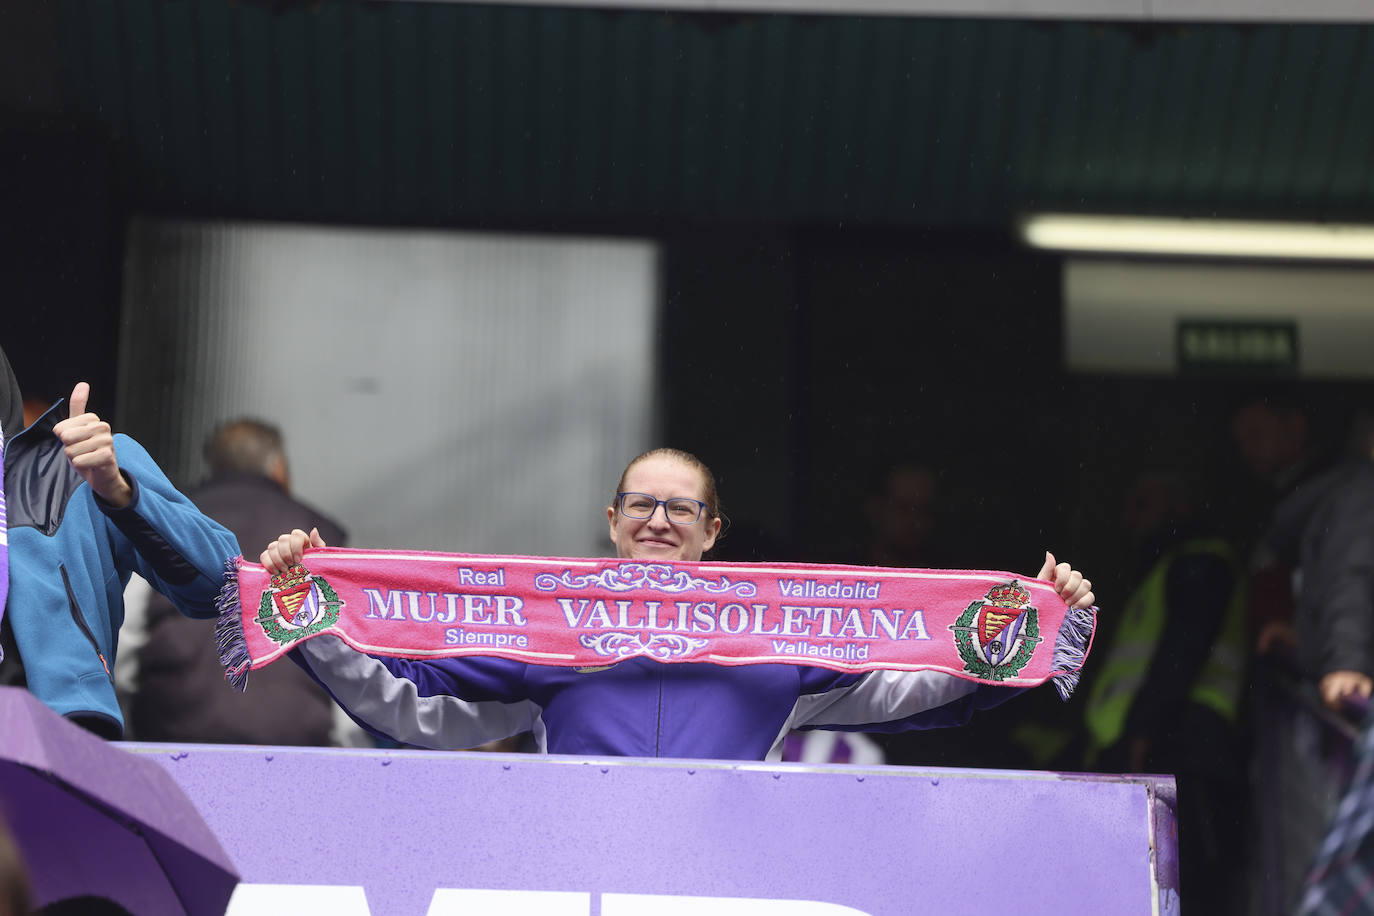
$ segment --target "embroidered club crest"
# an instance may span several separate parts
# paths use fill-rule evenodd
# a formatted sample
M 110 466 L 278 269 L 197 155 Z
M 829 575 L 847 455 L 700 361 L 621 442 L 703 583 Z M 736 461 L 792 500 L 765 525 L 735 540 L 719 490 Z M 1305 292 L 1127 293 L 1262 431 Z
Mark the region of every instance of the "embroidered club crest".
M 292 566 L 287 572 L 271 577 L 269 589 L 263 592 L 256 620 L 268 638 L 282 646 L 322 631 L 337 622 L 339 609 L 344 603 L 323 577 L 311 574 L 302 566 Z
M 973 601 L 950 628 L 955 634 L 955 642 L 967 673 L 982 679 L 1000 681 L 1016 676 L 1031 659 L 1036 646 L 1042 641 L 1039 634 L 1037 609 L 1029 605 L 1030 592 L 1014 580 L 991 587 L 983 599 Z

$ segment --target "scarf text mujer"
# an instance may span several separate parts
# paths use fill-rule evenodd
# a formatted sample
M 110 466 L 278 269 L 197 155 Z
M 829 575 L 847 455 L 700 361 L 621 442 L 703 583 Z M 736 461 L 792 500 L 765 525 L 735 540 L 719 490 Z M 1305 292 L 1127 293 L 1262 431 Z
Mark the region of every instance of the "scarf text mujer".
M 1069 609 L 1048 582 L 1001 572 L 906 569 L 783 563 L 653 562 L 326 548 L 307 551 L 303 564 L 272 578 L 261 565 L 238 558 L 229 563 L 216 633 L 228 680 L 240 688 L 248 670 L 268 664 L 309 638 L 330 633 L 364 653 L 418 659 L 482 655 L 555 666 L 598 667 L 641 656 L 668 663 L 707 662 L 722 665 L 777 663 L 817 666 L 845 672 L 934 670 L 985 683 L 1030 687 L 1052 679 L 1065 698 L 1072 690 L 1091 643 L 1096 609 Z

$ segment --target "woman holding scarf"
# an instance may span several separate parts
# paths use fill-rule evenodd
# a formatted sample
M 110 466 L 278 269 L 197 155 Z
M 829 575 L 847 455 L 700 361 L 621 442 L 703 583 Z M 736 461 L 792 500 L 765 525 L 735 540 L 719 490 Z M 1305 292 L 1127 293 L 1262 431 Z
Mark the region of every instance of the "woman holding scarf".
M 462 749 L 530 730 L 541 750 L 552 753 L 736 759 L 777 759 L 789 730 L 814 728 L 882 732 L 960 725 L 976 711 L 999 704 L 1021 688 L 983 684 L 934 671 L 874 671 L 858 674 L 794 664 L 756 664 L 728 667 L 705 663 L 666 664 L 639 656 L 606 667 L 572 668 L 536 665 L 493 656 L 420 660 L 370 656 L 353 650 L 335 635 L 319 635 L 290 653 L 363 728 L 402 744 L 433 749 Z M 697 561 L 713 546 L 723 527 L 714 476 L 695 455 L 672 449 L 655 449 L 634 459 L 623 473 L 606 517 L 618 557 L 652 562 Z M 1089 580 L 1048 553 L 1037 577 L 1051 582 L 1070 608 L 1090 608 L 1094 602 Z M 273 541 L 261 555 L 262 566 L 275 576 L 302 562 L 305 548 L 326 546 L 317 533 L 296 530 Z

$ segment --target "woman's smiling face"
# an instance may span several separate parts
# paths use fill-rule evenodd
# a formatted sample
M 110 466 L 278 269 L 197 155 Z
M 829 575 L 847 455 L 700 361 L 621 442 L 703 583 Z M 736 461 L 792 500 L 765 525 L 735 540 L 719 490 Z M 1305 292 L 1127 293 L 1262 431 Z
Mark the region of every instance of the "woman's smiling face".
M 626 518 L 614 505 L 607 509 L 610 535 L 620 558 L 657 561 L 697 561 L 715 543 L 722 521 L 704 512 L 694 525 L 680 525 L 669 522 L 665 506 L 657 506 L 649 519 Z M 704 479 L 700 471 L 679 459 L 663 455 L 653 455 L 633 464 L 625 475 L 621 491 L 647 494 L 661 501 L 683 496 L 703 502 L 707 497 Z

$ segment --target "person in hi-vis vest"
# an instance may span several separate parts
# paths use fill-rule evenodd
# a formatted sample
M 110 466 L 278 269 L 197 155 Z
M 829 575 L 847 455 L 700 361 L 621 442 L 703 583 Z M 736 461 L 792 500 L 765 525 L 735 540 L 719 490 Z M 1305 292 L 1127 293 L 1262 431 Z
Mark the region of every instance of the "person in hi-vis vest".
M 1192 475 L 1181 469 L 1152 469 L 1137 476 L 1127 491 L 1122 525 L 1136 542 L 1140 573 L 1104 656 L 1095 668 L 1084 709 L 1088 744 L 1086 766 L 1099 771 L 1173 773 L 1178 781 L 1181 882 L 1199 912 L 1218 913 L 1239 912 L 1245 897 L 1242 887 L 1244 784 L 1244 755 L 1239 724 L 1247 641 L 1244 567 L 1229 541 L 1209 531 L 1198 510 L 1200 488 Z

